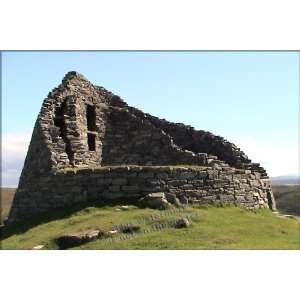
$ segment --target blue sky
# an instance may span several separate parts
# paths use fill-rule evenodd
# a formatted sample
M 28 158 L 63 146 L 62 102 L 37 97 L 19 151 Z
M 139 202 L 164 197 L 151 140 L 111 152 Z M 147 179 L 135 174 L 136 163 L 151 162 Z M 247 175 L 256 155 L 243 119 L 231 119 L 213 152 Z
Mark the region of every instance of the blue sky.
M 2 57 L 2 126 L 4 150 L 3 161 L 3 185 L 16 181 L 21 169 L 32 129 L 43 99 L 47 96 L 48 92 L 58 85 L 66 72 L 73 70 L 80 72 L 93 83 L 104 87 L 121 96 L 128 104 L 139 108 L 146 112 L 172 121 L 185 123 L 223 136 L 243 149 L 253 161 L 261 162 L 272 176 L 299 173 L 299 53 L 293 52 L 3 52 Z

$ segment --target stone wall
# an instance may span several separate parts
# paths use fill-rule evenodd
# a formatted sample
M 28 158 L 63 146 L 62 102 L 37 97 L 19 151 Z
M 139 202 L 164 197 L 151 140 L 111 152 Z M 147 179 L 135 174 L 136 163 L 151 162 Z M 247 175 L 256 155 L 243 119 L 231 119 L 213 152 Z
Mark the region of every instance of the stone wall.
M 173 142 L 173 138 L 162 129 L 157 127 L 145 117 L 144 113 L 135 113 L 117 96 L 101 87 L 94 86 L 81 75 L 71 71 L 64 78 L 61 85 L 53 90 L 44 101 L 37 120 L 37 125 L 44 144 L 50 154 L 48 162 L 48 169 L 60 169 L 73 166 L 77 167 L 90 166 L 127 164 L 158 165 L 165 165 L 170 164 L 174 165 L 187 164 L 206 165 L 208 154 L 199 152 L 195 153 L 187 149 L 183 149 Z M 89 131 L 87 124 L 87 106 L 91 106 L 95 111 L 95 125 L 92 131 Z M 30 169 L 39 159 L 39 155 L 29 154 L 30 160 L 28 160 Z M 95 149 L 89 149 L 88 140 L 88 134 L 95 136 Z M 31 144 L 37 143 L 34 135 Z M 27 163 L 23 166 L 27 170 Z
M 137 115 L 132 114 L 127 108 L 122 108 L 111 106 L 108 115 L 107 114 L 105 135 L 103 141 L 102 165 L 138 164 L 141 165 L 183 165 L 187 164 L 196 165 L 207 165 L 207 153 L 194 153 L 190 151 L 184 150 L 179 147 L 173 142 L 172 138 L 161 129 L 156 127 L 149 121 Z
M 38 181 L 27 185 L 26 189 L 18 191 L 16 202 L 11 212 L 10 218 L 11 222 L 43 213 L 55 209 L 67 207 L 79 203 L 91 201 L 118 200 L 125 200 L 129 203 L 134 204 L 136 200 L 152 192 L 167 192 L 173 194 L 183 203 L 207 203 L 211 204 L 230 203 L 249 208 L 272 207 L 272 194 L 270 184 L 267 179 L 261 179 L 260 173 L 228 167 L 217 168 L 209 167 L 160 167 L 124 166 L 122 167 L 110 167 L 90 169 L 83 168 L 62 170 L 47 176 L 40 177 Z
M 120 107 L 127 108 L 132 114 L 141 118 L 146 122 L 150 122 L 153 126 L 161 130 L 171 138 L 174 143 L 183 150 L 186 150 L 195 153 L 207 153 L 208 155 L 215 156 L 219 160 L 223 161 L 231 166 L 252 170 L 260 173 L 264 178 L 268 178 L 266 170 L 257 163 L 253 163 L 243 151 L 234 144 L 219 136 L 215 135 L 210 132 L 202 130 L 196 130 L 191 126 L 180 123 L 175 123 L 167 121 L 168 120 L 158 118 L 149 114 L 146 114 L 136 108 L 128 106 L 129 105 L 121 99 L 115 101 L 110 105 L 116 105 Z
M 51 168 L 54 169 L 62 168 L 73 165 L 81 166 L 86 165 L 100 165 L 102 157 L 102 141 L 105 131 L 105 117 L 107 109 L 107 103 L 108 93 L 102 89 L 94 86 L 90 83 L 82 76 L 76 73 L 70 72 L 64 79 L 61 85 L 52 91 L 44 101 L 38 119 L 47 142 L 47 146 L 51 152 Z M 94 107 L 96 115 L 94 128 L 92 132 L 95 137 L 95 151 L 89 151 L 88 144 L 88 136 L 87 119 L 86 115 L 87 105 L 90 105 Z
M 167 121 L 144 113 L 136 108 L 128 106 L 122 99 L 101 87 L 93 85 L 81 75 L 75 72 L 70 72 L 64 78 L 61 85 L 53 90 L 44 101 L 36 123 L 38 130 L 38 137 L 35 137 L 37 130 L 34 131 L 31 148 L 40 148 L 36 144 L 38 139 L 43 142 L 43 146 L 50 155 L 45 156 L 48 165 L 39 167 L 40 161 L 40 151 L 30 152 L 27 160 L 30 170 L 34 168 L 36 172 L 40 170 L 57 169 L 73 166 L 90 166 L 126 164 L 157 165 L 208 165 L 210 155 L 214 159 L 238 168 L 250 169 L 259 172 L 267 178 L 265 170 L 257 164 L 252 163 L 245 153 L 236 146 L 223 138 L 206 131 L 193 129 L 193 127 Z M 91 106 L 95 111 L 95 125 L 92 131 L 87 130 L 87 106 Z M 89 150 L 88 135 L 95 137 L 95 149 Z M 27 170 L 27 162 L 23 167 Z
M 248 207 L 256 207 L 266 203 L 268 189 L 270 207 L 276 208 L 265 170 L 257 164 L 253 163 L 238 147 L 222 138 L 206 131 L 196 130 L 190 126 L 170 122 L 154 117 L 128 105 L 118 96 L 101 87 L 93 85 L 81 75 L 75 72 L 68 72 L 59 86 L 49 93 L 44 101 L 36 122 L 10 215 L 9 222 L 58 207 L 63 207 L 79 200 L 118 198 L 134 199 L 152 189 L 156 191 L 169 190 L 181 199 L 205 201 L 209 199 L 213 202 L 221 200 L 235 202 Z M 165 171 L 153 169 L 154 177 L 142 177 L 147 173 L 144 168 L 140 170 L 125 169 L 118 175 L 115 171 L 106 173 L 100 167 L 118 165 L 169 166 Z M 189 171 L 195 175 L 193 178 L 182 178 L 184 171 L 173 166 L 205 167 L 205 178 L 199 178 L 199 174 L 194 169 Z M 103 175 L 107 183 L 114 175 L 122 184 L 102 184 Z M 64 174 L 66 169 L 71 170 Z

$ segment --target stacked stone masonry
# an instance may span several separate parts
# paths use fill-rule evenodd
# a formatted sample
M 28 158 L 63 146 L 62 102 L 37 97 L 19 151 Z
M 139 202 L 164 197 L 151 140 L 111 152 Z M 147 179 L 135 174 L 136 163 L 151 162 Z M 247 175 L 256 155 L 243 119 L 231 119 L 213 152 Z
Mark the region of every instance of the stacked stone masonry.
M 238 147 L 219 136 L 181 124 L 173 123 L 154 117 L 128 105 L 119 97 L 101 87 L 93 85 L 81 75 L 75 72 L 69 72 L 58 87 L 53 90 L 44 101 L 33 131 L 32 137 L 8 221 L 12 222 L 39 214 L 57 208 L 62 208 L 81 201 L 95 200 L 122 199 L 135 200 L 151 192 L 166 191 L 174 194 L 184 203 L 193 201 L 204 202 L 231 202 L 250 208 L 269 207 L 275 210 L 275 203 L 266 171 L 258 164 L 254 164 Z

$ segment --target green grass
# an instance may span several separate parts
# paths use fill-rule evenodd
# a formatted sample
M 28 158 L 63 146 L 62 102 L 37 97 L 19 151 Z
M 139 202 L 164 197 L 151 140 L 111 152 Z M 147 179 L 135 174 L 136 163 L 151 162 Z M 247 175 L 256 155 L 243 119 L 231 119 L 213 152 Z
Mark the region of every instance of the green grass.
M 256 212 L 247 211 L 233 206 L 219 208 L 215 207 L 189 207 L 183 210 L 173 210 L 161 211 L 149 209 L 142 209 L 131 205 L 128 210 L 116 211 L 121 206 L 114 206 L 98 207 L 92 206 L 75 211 L 71 211 L 60 216 L 56 215 L 58 219 L 48 218 L 33 227 L 28 226 L 3 233 L 7 236 L 2 241 L 2 249 L 29 249 L 40 244 L 46 245 L 46 249 L 57 249 L 56 238 L 63 234 L 74 233 L 91 229 L 111 229 L 115 226 L 128 223 L 138 224 L 142 227 L 140 233 L 134 234 L 117 234 L 111 239 L 100 239 L 73 249 L 299 249 L 299 220 L 279 217 L 268 210 L 260 210 Z M 168 226 L 162 229 L 156 229 L 155 225 L 164 224 L 183 216 L 188 216 L 192 218 L 190 228 L 178 229 Z

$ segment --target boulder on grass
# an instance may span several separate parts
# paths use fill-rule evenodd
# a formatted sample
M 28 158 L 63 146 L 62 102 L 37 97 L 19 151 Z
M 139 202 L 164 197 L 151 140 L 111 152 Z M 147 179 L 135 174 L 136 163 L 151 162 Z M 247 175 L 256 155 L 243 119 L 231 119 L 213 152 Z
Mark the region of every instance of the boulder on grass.
M 165 196 L 168 202 L 176 206 L 177 207 L 181 206 L 182 205 L 179 199 L 177 198 L 175 194 L 171 193 L 165 193 Z
M 95 240 L 104 234 L 103 233 L 103 232 L 99 230 L 92 230 L 94 231 L 90 231 L 81 233 L 64 235 L 60 237 L 57 238 L 56 241 L 60 249 L 66 249 L 84 244 L 85 243 Z
M 121 210 L 128 210 L 129 208 L 130 207 L 126 205 L 122 205 L 124 206 L 121 206 Z
M 165 193 L 161 192 L 157 192 L 155 193 L 151 193 L 142 198 L 141 198 L 139 202 L 141 206 L 156 209 L 166 209 L 170 207 L 171 205 L 172 204 L 168 202 L 166 198 Z
M 137 225 L 133 225 L 129 224 L 130 225 L 125 225 L 120 228 L 120 231 L 123 233 L 131 233 L 131 234 L 140 230 L 141 227 Z
M 38 246 L 35 246 L 31 249 L 34 250 L 40 250 L 44 248 L 44 245 L 36 245 Z
M 190 223 L 188 219 L 186 218 L 181 218 L 175 221 L 175 228 L 186 228 L 190 226 Z
M 116 234 L 120 232 L 117 230 L 110 230 L 109 232 L 108 230 L 104 236 L 109 236 L 107 237 L 112 236 Z

